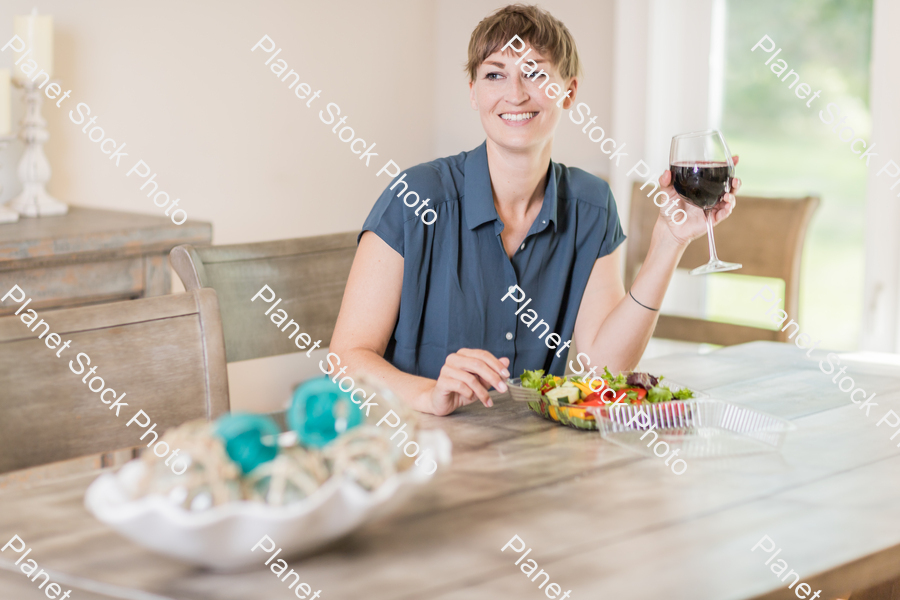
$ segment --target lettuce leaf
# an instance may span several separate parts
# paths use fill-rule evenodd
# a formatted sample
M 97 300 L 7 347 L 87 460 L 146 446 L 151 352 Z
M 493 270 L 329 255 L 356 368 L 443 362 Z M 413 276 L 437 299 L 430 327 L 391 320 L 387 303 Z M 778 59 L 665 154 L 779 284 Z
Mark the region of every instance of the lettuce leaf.
M 648 391 L 653 387 L 657 386 L 659 382 L 658 378 L 653 376 L 648 373 L 638 372 L 634 372 L 627 375 L 627 384 L 632 387 L 639 387 Z
M 675 399 L 684 400 L 689 399 L 695 397 L 691 389 L 684 388 L 673 393 Z
M 669 388 L 662 386 L 655 386 L 648 390 L 647 401 L 651 403 L 663 402 L 672 400 L 673 396 L 673 392 Z
M 521 383 L 523 387 L 533 389 L 539 389 L 543 386 L 542 382 L 544 374 L 544 370 L 532 370 L 534 371 L 525 370 L 521 376 Z
M 626 377 L 623 373 L 613 376 L 607 367 L 604 367 L 604 373 L 602 377 L 614 391 L 618 391 L 628 386 Z
M 553 388 L 558 387 L 566 382 L 567 378 L 560 378 L 557 382 L 557 377 L 552 374 L 544 374 L 544 370 L 535 370 L 531 371 L 525 370 L 520 377 L 522 386 L 526 388 L 539 390 L 548 384 Z

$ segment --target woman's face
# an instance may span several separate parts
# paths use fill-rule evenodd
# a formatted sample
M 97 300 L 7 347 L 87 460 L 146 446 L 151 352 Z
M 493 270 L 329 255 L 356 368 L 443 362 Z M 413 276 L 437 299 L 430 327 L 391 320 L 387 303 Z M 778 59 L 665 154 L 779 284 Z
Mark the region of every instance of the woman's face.
M 562 80 L 555 66 L 533 49 L 519 64 L 514 64 L 520 57 L 508 50 L 505 54 L 498 51 L 488 56 L 478 69 L 476 80 L 470 83 L 470 97 L 472 108 L 479 111 L 483 127 L 489 139 L 498 146 L 512 151 L 539 150 L 552 140 L 553 133 L 564 109 L 568 109 L 574 101 L 578 79 Z M 539 74 L 543 69 L 550 77 Z M 525 73 L 534 67 L 536 62 L 536 68 L 529 74 Z

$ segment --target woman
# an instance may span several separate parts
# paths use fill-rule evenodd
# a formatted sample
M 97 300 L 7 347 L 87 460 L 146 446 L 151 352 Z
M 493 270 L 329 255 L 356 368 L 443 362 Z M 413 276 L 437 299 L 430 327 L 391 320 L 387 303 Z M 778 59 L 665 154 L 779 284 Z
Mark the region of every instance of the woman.
M 678 200 L 689 217 L 678 226 L 661 214 L 654 228 L 647 257 L 628 295 L 624 290 L 620 266 L 623 234 L 609 186 L 594 175 L 550 161 L 553 136 L 562 114 L 575 103 L 580 65 L 573 38 L 563 23 L 537 7 L 514 5 L 500 9 L 479 23 L 471 37 L 467 65 L 472 109 L 478 110 L 487 139 L 478 149 L 412 167 L 400 175 L 379 198 L 364 225 L 330 348 L 352 369 L 371 373 L 416 410 L 444 416 L 475 400 L 492 407 L 489 388 L 506 391 L 505 379 L 526 369 L 540 369 L 562 375 L 570 343 L 589 356 L 592 367 L 616 371 L 633 369 L 655 329 L 658 308 L 674 271 L 689 241 L 706 233 L 703 211 Z M 715 223 L 727 218 L 736 204 L 730 193 L 715 208 Z M 503 47 L 516 35 L 532 49 L 526 59 Z M 417 199 L 428 199 L 433 213 L 424 220 L 413 208 Z M 668 170 L 659 178 L 661 188 L 676 198 Z

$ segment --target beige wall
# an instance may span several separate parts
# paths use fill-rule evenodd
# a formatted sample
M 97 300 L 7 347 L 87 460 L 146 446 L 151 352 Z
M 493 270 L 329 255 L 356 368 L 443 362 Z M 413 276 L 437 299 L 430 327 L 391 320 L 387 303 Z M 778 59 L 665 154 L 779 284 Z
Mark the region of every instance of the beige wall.
M 410 164 L 429 154 L 433 145 L 432 85 L 421 85 L 423 73 L 431 74 L 434 50 L 431 43 L 432 3 L 407 0 L 384 2 L 237 2 L 159 0 L 151 3 L 49 0 L 40 4 L 40 11 L 54 15 L 56 75 L 73 96 L 62 107 L 84 101 L 113 138 L 127 143 L 128 159 L 143 158 L 157 173 L 162 188 L 178 195 L 191 218 L 213 221 L 216 244 L 255 241 L 342 231 L 359 227 L 373 201 L 389 178 L 375 178 L 376 164 L 366 168 L 318 117 L 318 110 L 334 100 L 363 138 L 377 143 L 378 159 Z M 48 103 L 43 107 L 52 137 L 45 148 L 54 171 L 48 190 L 70 203 L 154 214 L 161 213 L 138 189 L 140 181 L 125 178 L 126 164 L 116 170 L 63 111 Z M 284 49 L 279 55 L 322 95 L 308 108 L 263 65 L 267 56 L 249 49 L 266 33 Z M 12 35 L 12 16 L 30 11 L 33 2 L 6 0 L 0 6 L 0 35 L 5 41 Z M 11 52 L 0 54 L 0 65 L 11 65 Z M 14 182 L 4 191 L 4 199 L 14 192 Z M 4 182 L 10 184 L 6 165 Z
M 138 189 L 142 182 L 124 175 L 139 157 L 151 166 L 162 189 L 178 197 L 191 218 L 213 222 L 215 244 L 268 240 L 358 229 L 389 178 L 374 174 L 390 158 L 403 167 L 476 147 L 484 138 L 478 119 L 469 106 L 463 66 L 469 34 L 478 21 L 503 2 L 433 0 L 248 2 L 158 0 L 149 4 L 106 0 L 48 0 L 38 5 L 42 13 L 54 15 L 56 76 L 73 95 L 58 109 L 48 101 L 43 110 L 51 136 L 45 148 L 54 172 L 48 190 L 67 203 L 151 214 L 162 214 Z M 541 4 L 572 28 L 587 72 L 578 96 L 606 123 L 610 122 L 613 0 L 584 4 L 571 0 L 558 0 Z M 319 351 L 310 358 L 301 353 L 229 366 L 233 407 L 272 410 L 285 401 L 295 383 L 318 374 Z M 553 152 L 555 160 L 606 174 L 609 160 L 564 116 Z M 265 33 L 275 40 L 289 66 L 321 94 L 310 110 L 263 65 L 269 55 L 249 50 Z M 111 137 L 127 144 L 128 159 L 117 169 L 67 116 L 78 102 L 86 102 Z M 338 103 L 359 136 L 375 144 L 378 157 L 367 169 L 317 116 L 329 101 Z M 14 168 L 22 147 L 17 142 L 0 156 L 0 200 L 8 200 L 20 191 Z M 5 0 L 0 5 L 0 38 L 4 43 L 12 36 L 13 16 L 30 12 L 33 2 Z M 12 53 L 0 53 L 0 66 L 12 66 Z M 15 93 L 14 122 L 21 118 L 21 100 Z

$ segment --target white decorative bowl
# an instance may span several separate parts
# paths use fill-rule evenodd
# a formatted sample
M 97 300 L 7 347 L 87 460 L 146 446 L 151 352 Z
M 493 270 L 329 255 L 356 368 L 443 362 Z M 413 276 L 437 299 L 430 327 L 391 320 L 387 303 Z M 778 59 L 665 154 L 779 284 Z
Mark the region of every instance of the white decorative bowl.
M 264 536 L 268 536 L 284 551 L 279 556 L 285 558 L 310 551 L 345 535 L 366 522 L 388 512 L 408 498 L 417 486 L 424 484 L 434 476 L 426 471 L 427 460 L 391 477 L 373 492 L 368 492 L 351 480 L 341 477 L 332 477 L 307 499 L 285 506 L 272 506 L 257 502 L 244 501 L 225 504 L 201 511 L 189 511 L 159 495 L 150 495 L 132 501 L 129 490 L 145 468 L 142 461 L 136 460 L 125 465 L 116 473 L 103 474 L 89 486 L 85 496 L 85 507 L 98 519 L 141 546 L 182 561 L 222 570 L 230 570 L 264 563 L 269 554 L 250 551 Z M 450 464 L 452 443 L 442 430 L 419 431 L 420 457 L 428 449 L 439 468 Z

